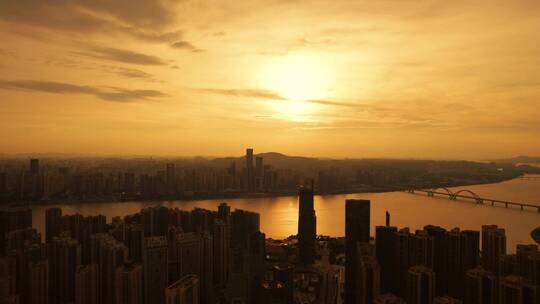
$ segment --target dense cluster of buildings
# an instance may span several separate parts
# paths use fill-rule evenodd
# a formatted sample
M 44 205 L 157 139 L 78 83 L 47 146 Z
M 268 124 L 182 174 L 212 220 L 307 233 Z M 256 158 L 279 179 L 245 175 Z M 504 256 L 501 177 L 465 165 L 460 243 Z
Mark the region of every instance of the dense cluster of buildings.
M 370 200 L 346 200 L 345 205 L 345 238 L 317 237 L 313 187 L 299 188 L 298 236 L 282 240 L 266 239 L 260 228 L 259 214 L 237 209 L 233 211 L 223 202 L 216 211 L 196 208 L 188 211 L 159 206 L 146 208 L 137 213 L 115 218 L 110 222 L 103 216 L 64 215 L 59 208 L 46 209 L 44 238 L 32 225 L 32 210 L 23 208 L 8 208 L 0 211 L 0 278 L 0 303 L 13 304 L 210 304 L 218 303 L 245 304 L 251 303 L 276 304 L 393 304 L 398 303 L 421 304 L 540 304 L 540 253 L 536 245 L 518 245 L 515 254 L 507 254 L 505 230 L 493 225 L 482 226 L 482 231 L 447 229 L 430 225 L 414 232 L 391 226 L 388 212 L 385 226 L 376 226 L 374 238 L 370 236 Z
M 290 184 L 291 177 L 284 173 L 278 181 L 278 172 L 268 165 L 263 165 L 263 158 L 253 156 L 253 149 L 247 149 L 245 165 L 241 166 L 233 160 L 228 168 L 204 167 L 187 167 L 177 168 L 174 163 L 166 163 L 163 169 L 154 173 L 146 172 L 134 172 L 134 170 L 114 172 L 110 169 L 104 170 L 79 170 L 69 167 L 41 168 L 39 159 L 30 159 L 30 170 L 21 170 L 10 173 L 0 170 L 0 194 L 10 193 L 10 200 L 17 200 L 30 201 L 64 198 L 81 199 L 104 198 L 136 199 L 181 198 L 204 194 L 208 195 L 227 194 L 233 195 L 242 192 L 252 193 L 259 192 L 273 192 Z
M 15 158 L 0 159 L 0 202 L 45 201 L 145 200 L 158 199 L 229 198 L 243 196 L 294 194 L 298 185 L 313 181 L 316 193 L 323 194 L 387 190 L 410 187 L 448 186 L 463 183 L 498 181 L 518 176 L 522 171 L 507 164 L 503 171 L 495 164 L 464 162 L 397 160 L 339 160 L 291 157 L 276 153 L 254 154 L 253 149 L 247 148 L 244 156 L 236 158 L 203 159 L 199 158 L 186 159 L 136 158 L 125 159 L 117 158 L 66 158 L 30 159 L 29 164 L 27 159 Z
M 264 293 L 264 234 L 259 231 L 259 214 L 237 209 L 233 211 L 225 204 L 221 204 L 217 211 L 198 209 L 187 211 L 162 207 L 146 208 L 135 214 L 113 219 L 109 224 L 104 216 L 63 215 L 61 209 L 53 208 L 47 210 L 44 243 L 40 234 L 32 226 L 32 209 L 8 209 L 0 211 L 0 233 L 5 237 L 1 239 L 0 278 L 0 303 L 34 304 L 39 303 L 111 304 L 128 303 L 254 303 L 258 293 Z

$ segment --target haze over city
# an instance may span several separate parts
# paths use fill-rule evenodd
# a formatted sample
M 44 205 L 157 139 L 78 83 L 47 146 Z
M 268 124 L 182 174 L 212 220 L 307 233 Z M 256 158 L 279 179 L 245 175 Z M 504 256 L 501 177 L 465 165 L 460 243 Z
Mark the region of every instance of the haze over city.
M 97 0 L 0 0 L 0 304 L 540 304 L 540 0 Z
M 534 0 L 514 1 L 310 1 L 57 1 L 2 1 L 0 5 L 0 107 L 0 152 L 8 153 L 60 152 L 99 155 L 122 155 L 235 156 L 248 145 L 260 151 L 276 151 L 291 155 L 326 157 L 373 157 L 479 159 L 540 154 L 539 129 L 539 52 L 540 3 Z

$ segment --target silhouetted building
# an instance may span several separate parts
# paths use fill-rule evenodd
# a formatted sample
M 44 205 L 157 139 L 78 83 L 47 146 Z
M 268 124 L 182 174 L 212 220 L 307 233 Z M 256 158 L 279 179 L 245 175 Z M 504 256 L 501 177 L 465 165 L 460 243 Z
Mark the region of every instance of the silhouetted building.
M 255 188 L 258 190 L 262 190 L 263 188 L 264 177 L 263 170 L 263 158 L 261 157 L 256 157 L 255 168 Z
M 408 270 L 407 285 L 407 304 L 431 304 L 435 295 L 435 287 L 436 283 L 435 278 L 435 274 L 430 268 L 423 266 L 413 266 Z
M 397 228 L 389 226 L 376 226 L 376 237 L 375 239 L 377 260 L 379 261 L 381 272 L 380 270 L 381 278 L 381 292 L 386 293 L 393 292 L 397 292 L 396 283 L 396 272 L 397 274 L 395 254 L 396 256 L 396 238 Z
M 144 208 L 141 212 L 141 223 L 144 229 L 144 233 L 145 237 L 160 236 L 166 236 L 168 231 L 169 225 L 169 209 L 165 207 L 161 206 L 152 207 Z
M 444 281 L 447 285 L 447 291 L 449 295 L 455 298 L 463 298 L 465 277 L 466 272 L 477 267 L 479 262 L 479 232 L 475 231 L 460 231 L 458 227 L 446 233 L 446 241 L 444 249 L 447 255 L 446 263 L 447 269 Z
M 246 178 L 247 190 L 250 192 L 254 191 L 254 184 L 255 180 L 254 176 L 253 157 L 253 150 L 252 148 L 248 148 L 247 150 L 246 148 Z
M 313 264 L 315 259 L 316 251 L 316 217 L 314 208 L 313 189 L 302 187 L 299 190 L 299 208 L 298 231 L 298 239 L 299 261 L 304 264 Z
M 202 303 L 212 303 L 213 299 L 213 293 L 202 291 L 213 290 L 214 274 L 214 267 L 213 249 L 214 244 L 212 236 L 207 233 L 186 233 L 177 235 L 177 256 L 178 262 L 177 275 L 181 278 L 187 275 L 193 275 L 197 276 L 201 292 L 199 298 Z M 227 266 L 223 264 L 224 268 Z
M 486 270 L 480 267 L 466 271 L 464 297 L 464 304 L 493 304 L 498 303 L 497 286 L 497 282 L 496 278 L 493 274 Z
M 214 222 L 213 240 L 214 244 L 213 252 L 214 264 L 214 281 L 215 285 L 223 289 L 226 285 L 229 277 L 230 269 L 230 224 L 221 219 L 216 219 Z
M 433 299 L 433 304 L 463 304 L 463 302 L 461 300 L 447 296 L 443 296 L 441 297 L 437 297 Z
M 345 275 L 345 304 L 353 304 L 357 303 L 357 292 L 356 288 L 357 284 L 357 267 L 356 262 L 358 253 L 357 250 L 357 242 L 369 242 L 370 236 L 370 200 L 347 200 L 346 202 L 345 215 L 345 252 L 346 256 Z
M 359 243 L 357 245 L 357 253 L 358 251 L 356 266 L 357 264 L 356 273 L 356 285 L 355 289 L 356 293 L 356 304 L 371 304 L 380 293 L 380 267 L 375 256 L 375 247 L 368 243 Z
M 535 284 L 538 285 L 540 278 L 540 268 L 538 268 L 538 265 L 535 265 L 534 261 L 540 259 L 540 253 L 536 244 L 526 245 L 518 244 L 516 248 L 517 272 L 519 275 L 523 276 Z M 535 270 L 538 272 L 534 275 Z
M 3 236 L 7 233 L 13 231 L 27 228 L 32 227 L 32 210 L 29 208 L 8 208 L 4 209 L 0 209 L 0 237 L 0 254 L 5 253 L 6 245 L 6 240 Z
M 264 280 L 258 284 L 257 289 L 256 299 L 256 303 L 267 304 L 289 304 L 288 300 L 287 291 L 285 286 L 282 282 L 274 280 Z
M 49 246 L 49 281 L 50 291 L 49 293 L 50 299 L 49 303 L 67 304 L 75 302 L 75 273 L 77 268 L 81 263 L 81 247 L 78 241 L 66 236 L 61 236 L 59 237 L 54 237 Z
M 116 304 L 143 304 L 143 285 L 142 266 L 139 264 L 128 263 L 117 268 L 116 273 L 116 278 L 115 282 L 116 290 Z M 151 303 L 162 303 L 155 299 L 155 302 Z
M 165 304 L 200 304 L 200 291 L 199 280 L 196 275 L 186 275 L 165 289 Z
M 162 303 L 165 301 L 163 292 L 168 284 L 168 256 L 167 239 L 164 237 L 149 237 L 144 239 L 143 260 L 144 299 L 145 299 L 144 303 Z
M 30 173 L 36 175 L 40 173 L 40 163 L 39 159 L 31 159 L 30 162 Z
M 230 206 L 225 203 L 221 203 L 218 207 L 218 218 L 220 219 L 226 223 L 230 223 L 231 219 L 231 210 Z
M 409 258 L 410 266 L 422 265 L 432 269 L 434 264 L 434 254 L 435 250 L 434 243 L 434 238 L 428 234 L 428 232 L 424 230 L 417 230 L 414 235 L 412 233 L 409 237 Z
M 7 193 L 8 189 L 8 176 L 6 172 L 0 172 L 0 194 L 4 194 Z
M 108 234 L 99 233 L 91 236 L 91 263 L 98 265 L 98 275 L 99 303 L 104 304 L 114 304 L 116 300 L 115 275 L 117 268 L 127 261 L 128 254 L 125 245 L 117 241 L 115 238 Z
M 166 177 L 167 193 L 170 197 L 176 195 L 176 174 L 175 165 L 170 163 L 166 165 Z
M 483 225 L 482 228 L 482 264 L 485 269 L 490 271 L 494 273 L 494 274 L 498 274 L 498 261 L 500 256 L 506 254 L 506 239 L 505 230 L 499 228 L 495 225 Z
M 425 231 L 427 231 L 429 235 L 433 237 L 434 241 L 434 253 L 433 270 L 436 274 L 437 278 L 436 291 L 436 295 L 446 295 L 448 291 L 447 273 L 448 271 L 448 259 L 447 240 L 446 229 L 438 226 L 428 225 L 423 227 Z
M 505 277 L 511 275 L 517 275 L 519 274 L 517 257 L 514 253 L 510 255 L 500 255 L 498 258 L 497 269 L 498 273 L 496 275 L 500 278 Z
M 401 298 L 393 294 L 389 294 L 391 293 L 387 294 L 380 295 L 375 299 L 373 303 L 376 304 L 406 304 L 402 297 Z
M 129 255 L 130 260 L 136 263 L 142 263 L 142 257 L 144 245 L 144 231 L 141 225 L 134 224 L 128 224 L 126 227 L 125 244 L 128 249 Z
M 273 275 L 275 280 L 280 282 L 284 285 L 285 293 L 285 303 L 293 303 L 294 283 L 294 268 L 289 265 L 278 265 L 273 267 Z
M 75 304 L 99 304 L 99 292 L 98 269 L 98 264 L 89 264 L 91 265 L 79 266 L 77 269 L 75 276 Z
M 533 285 L 526 281 L 523 277 L 515 275 L 511 275 L 500 279 L 499 292 L 499 303 L 510 304 L 536 304 L 540 302 L 539 286 Z
M 49 290 L 48 279 L 48 264 L 47 260 L 41 260 L 37 262 L 30 262 L 28 266 L 29 276 L 29 286 L 28 294 L 23 297 L 28 299 L 27 303 L 32 304 L 48 304 L 48 294 Z
M 48 208 L 45 213 L 46 216 L 45 221 L 45 231 L 46 237 L 45 239 L 48 244 L 51 241 L 53 237 L 59 236 L 62 229 L 62 210 L 59 208 Z

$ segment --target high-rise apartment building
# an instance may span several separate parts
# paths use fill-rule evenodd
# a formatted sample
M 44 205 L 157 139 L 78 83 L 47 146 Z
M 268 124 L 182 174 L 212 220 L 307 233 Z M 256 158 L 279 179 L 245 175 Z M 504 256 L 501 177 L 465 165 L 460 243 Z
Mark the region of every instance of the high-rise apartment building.
M 167 239 L 161 236 L 159 237 L 148 237 L 144 239 L 143 258 L 144 299 L 145 299 L 144 303 L 164 303 L 164 291 L 168 284 L 168 254 Z
M 165 290 L 165 304 L 200 304 L 200 291 L 199 280 L 196 275 L 186 275 L 179 280 L 169 286 Z
M 370 200 L 347 200 L 345 203 L 345 253 L 346 257 L 345 282 L 345 304 L 357 304 L 357 292 L 356 288 L 357 284 L 357 274 L 356 269 L 358 268 L 356 264 L 358 252 L 357 247 L 357 242 L 369 242 L 370 236 Z
M 423 266 L 414 266 L 408 269 L 407 286 L 407 304 L 431 304 L 435 295 L 435 284 L 436 286 L 435 274 L 430 268 Z
M 313 264 L 315 259 L 316 251 L 316 216 L 314 208 L 314 204 L 313 189 L 305 187 L 301 187 L 299 190 L 299 207 L 298 230 L 298 238 L 299 260 L 302 264 Z

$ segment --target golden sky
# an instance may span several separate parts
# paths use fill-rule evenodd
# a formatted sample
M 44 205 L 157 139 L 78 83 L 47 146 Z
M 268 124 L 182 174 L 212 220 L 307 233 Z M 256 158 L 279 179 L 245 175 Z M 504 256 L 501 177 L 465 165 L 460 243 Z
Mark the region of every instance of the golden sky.
M 240 155 L 248 145 L 258 152 L 273 151 L 296 155 L 338 157 L 463 158 L 475 159 L 540 153 L 540 0 L 445 1 L 417 0 L 325 0 L 207 1 L 135 0 L 0 0 L 0 153 L 61 152 L 107 155 Z

